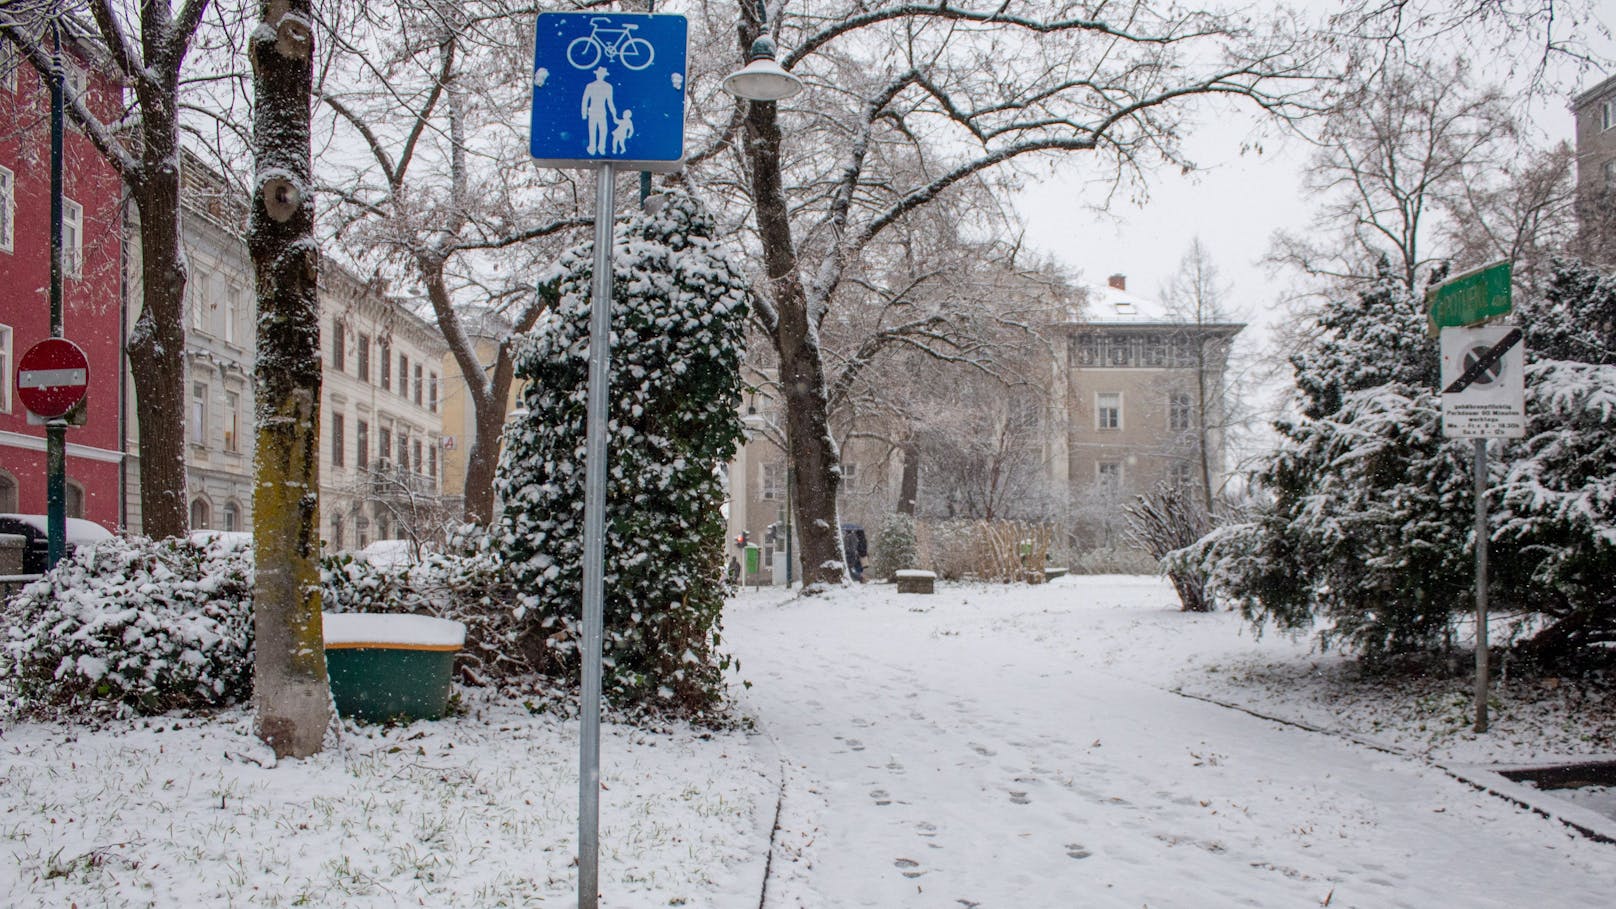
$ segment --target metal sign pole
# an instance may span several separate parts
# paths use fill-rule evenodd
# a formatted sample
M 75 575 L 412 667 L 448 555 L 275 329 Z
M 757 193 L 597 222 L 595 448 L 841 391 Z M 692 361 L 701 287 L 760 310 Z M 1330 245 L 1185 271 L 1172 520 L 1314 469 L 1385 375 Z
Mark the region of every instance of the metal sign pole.
M 50 310 L 50 337 L 59 339 L 65 335 L 63 306 L 64 134 L 64 94 L 65 66 L 62 56 L 59 22 L 53 18 L 53 55 L 50 82 L 51 126 L 51 222 L 49 288 Z M 47 454 L 47 568 L 54 568 L 66 551 L 65 509 L 66 437 L 67 421 L 60 416 L 48 420 L 46 426 Z
M 597 909 L 598 894 L 600 758 L 599 745 L 603 628 L 603 577 L 607 451 L 607 413 L 610 349 L 610 312 L 612 292 L 612 231 L 615 171 L 612 162 L 600 163 L 597 173 L 593 275 L 590 324 L 590 352 L 587 402 L 583 576 L 583 646 L 580 762 L 579 909 Z
M 1489 655 L 1488 604 L 1488 547 L 1486 490 L 1487 482 L 1487 438 L 1475 438 L 1474 443 L 1474 475 L 1476 562 L 1476 608 L 1477 638 L 1475 660 L 1475 682 L 1474 693 L 1475 709 L 1474 732 L 1485 733 L 1488 728 Z

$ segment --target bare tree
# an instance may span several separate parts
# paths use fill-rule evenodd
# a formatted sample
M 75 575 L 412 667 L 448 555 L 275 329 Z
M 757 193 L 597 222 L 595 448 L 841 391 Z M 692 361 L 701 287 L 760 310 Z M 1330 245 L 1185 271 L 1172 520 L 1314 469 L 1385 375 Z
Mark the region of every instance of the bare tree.
M 1480 179 L 1467 183 L 1453 205 L 1452 219 L 1442 237 L 1456 271 L 1503 259 L 1511 262 L 1514 282 L 1535 297 L 1548 283 L 1552 258 L 1572 247 L 1577 233 L 1576 196 L 1571 174 L 1575 155 L 1569 144 L 1563 142 L 1548 149 L 1520 148 L 1513 157 L 1500 161 Z
M 1470 65 L 1459 59 L 1440 64 L 1394 63 L 1337 103 L 1326 119 L 1306 185 L 1322 199 L 1311 230 L 1305 234 L 1277 234 L 1268 261 L 1296 270 L 1320 282 L 1319 289 L 1329 292 L 1354 291 L 1377 279 L 1377 261 L 1384 255 L 1410 291 L 1417 289 L 1429 268 L 1439 259 L 1430 249 L 1447 216 L 1460 203 L 1468 183 L 1479 180 L 1516 136 L 1515 122 L 1501 88 L 1471 89 Z
M 1140 178 L 1153 161 L 1189 166 L 1178 149 L 1186 101 L 1198 96 L 1234 96 L 1274 112 L 1295 112 L 1307 83 L 1304 44 L 1278 26 L 1268 30 L 1201 12 L 1163 11 L 1149 3 L 1118 4 L 1111 19 L 1090 18 L 1077 3 L 819 3 L 794 14 L 782 28 L 785 66 L 814 84 L 801 109 L 788 110 L 792 136 L 832 155 L 787 156 L 776 102 L 746 104 L 741 155 L 766 270 L 759 316 L 775 348 L 793 448 L 795 495 L 807 579 L 821 583 L 843 580 L 836 500 L 841 475 L 829 411 L 831 386 L 818 333 L 857 264 L 877 237 L 973 180 L 1001 168 L 1069 152 L 1094 152 L 1119 181 Z M 763 27 L 756 10 L 745 4 L 738 37 L 744 51 Z
M 324 654 L 319 563 L 319 444 L 321 368 L 317 292 L 319 247 L 315 240 L 310 123 L 313 44 L 311 0 L 278 0 L 263 5 L 263 18 L 250 43 L 256 101 L 253 133 L 256 173 L 247 240 L 256 272 L 258 312 L 256 383 L 257 438 L 254 495 L 255 592 L 254 597 L 256 731 L 278 756 L 306 757 L 319 751 L 331 716 Z
M 1219 270 L 1198 236 L 1182 256 L 1178 269 L 1162 292 L 1162 299 L 1190 354 L 1191 415 L 1183 429 L 1180 443 L 1195 464 L 1201 503 L 1209 517 L 1217 514 L 1218 482 L 1231 433 L 1249 419 L 1249 407 L 1229 393 L 1230 356 L 1236 334 L 1242 328 L 1227 301 L 1228 287 L 1221 281 Z
M 344 52 L 317 88 L 319 100 L 334 116 L 333 133 L 355 139 L 362 156 L 336 156 L 326 164 L 324 190 L 337 201 L 332 233 L 356 244 L 358 257 L 381 267 L 397 267 L 403 278 L 420 287 L 466 383 L 476 426 L 468 453 L 464 518 L 486 524 L 493 518 L 494 472 L 513 376 L 513 344 L 553 301 L 533 277 L 570 237 L 569 231 L 590 222 L 578 214 L 571 182 L 553 172 L 541 172 L 528 160 L 525 129 L 527 83 L 500 75 L 528 71 L 532 21 L 504 0 L 433 2 L 369 6 L 344 31 L 363 36 L 342 38 Z M 498 323 L 509 329 L 495 337 L 478 329 Z
M 180 241 L 180 186 L 181 72 L 210 0 L 185 0 L 176 11 L 170 3 L 142 2 L 136 10 L 113 0 L 11 0 L 0 12 L 0 33 L 37 67 L 49 67 L 51 23 L 74 28 L 85 13 L 92 17 L 108 62 L 133 91 L 133 105 L 115 118 L 99 117 L 88 100 L 68 88 L 66 114 L 119 174 L 140 215 L 143 302 L 127 343 L 139 421 L 140 481 L 143 532 L 155 538 L 184 535 L 188 526 L 184 445 L 185 363 L 184 293 L 188 275 Z
M 1382 62 L 1409 54 L 1422 54 L 1438 43 L 1483 49 L 1521 79 L 1529 91 L 1560 91 L 1545 77 L 1557 63 L 1569 62 L 1580 67 L 1600 61 L 1597 38 L 1610 38 L 1610 23 L 1599 16 L 1600 0 L 1349 0 L 1329 16 L 1328 27 L 1339 37 L 1358 44 L 1371 62 Z

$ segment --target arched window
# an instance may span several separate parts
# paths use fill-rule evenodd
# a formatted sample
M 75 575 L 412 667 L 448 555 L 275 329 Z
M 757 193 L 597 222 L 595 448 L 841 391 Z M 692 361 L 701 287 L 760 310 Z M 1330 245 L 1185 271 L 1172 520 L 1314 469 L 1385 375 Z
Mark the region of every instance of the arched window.
M 85 494 L 82 485 L 75 481 L 67 479 L 64 486 L 64 508 L 66 517 L 77 518 L 85 518 Z
M 190 509 L 190 525 L 193 530 L 209 529 L 211 524 L 211 510 L 205 499 L 197 498 L 192 501 Z
M 229 532 L 235 532 L 241 529 L 239 525 L 239 508 L 235 502 L 229 502 L 224 505 L 222 511 L 222 530 Z
M 16 513 L 19 508 L 19 500 L 18 485 L 14 477 L 5 471 L 0 469 L 0 513 Z

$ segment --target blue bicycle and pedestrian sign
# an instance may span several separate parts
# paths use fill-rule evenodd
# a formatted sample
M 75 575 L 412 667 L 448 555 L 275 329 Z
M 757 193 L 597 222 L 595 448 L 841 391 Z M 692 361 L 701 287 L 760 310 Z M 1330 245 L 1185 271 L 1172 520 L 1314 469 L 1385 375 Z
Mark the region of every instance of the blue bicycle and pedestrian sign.
M 609 162 L 632 169 L 659 171 L 675 170 L 683 160 L 688 26 L 684 15 L 578 12 L 540 14 L 537 18 L 533 79 L 531 153 L 541 166 L 585 168 Z

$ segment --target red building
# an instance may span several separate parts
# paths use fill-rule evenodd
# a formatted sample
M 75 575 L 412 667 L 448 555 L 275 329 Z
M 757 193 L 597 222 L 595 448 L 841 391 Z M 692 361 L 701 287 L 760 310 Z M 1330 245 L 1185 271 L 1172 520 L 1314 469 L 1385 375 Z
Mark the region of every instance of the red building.
M 46 509 L 45 427 L 32 424 L 16 393 L 16 361 L 34 344 L 50 336 L 51 137 L 49 83 L 10 45 L 0 38 L 0 512 L 44 513 Z M 64 335 L 83 349 L 91 365 L 85 424 L 67 430 L 67 515 L 87 518 L 115 530 L 120 523 L 122 457 L 120 425 L 122 234 L 122 186 L 118 175 L 80 131 L 69 126 L 64 141 Z M 89 108 L 103 121 L 115 120 L 122 105 L 121 88 L 94 63 L 93 48 L 64 41 L 68 91 L 85 94 Z

